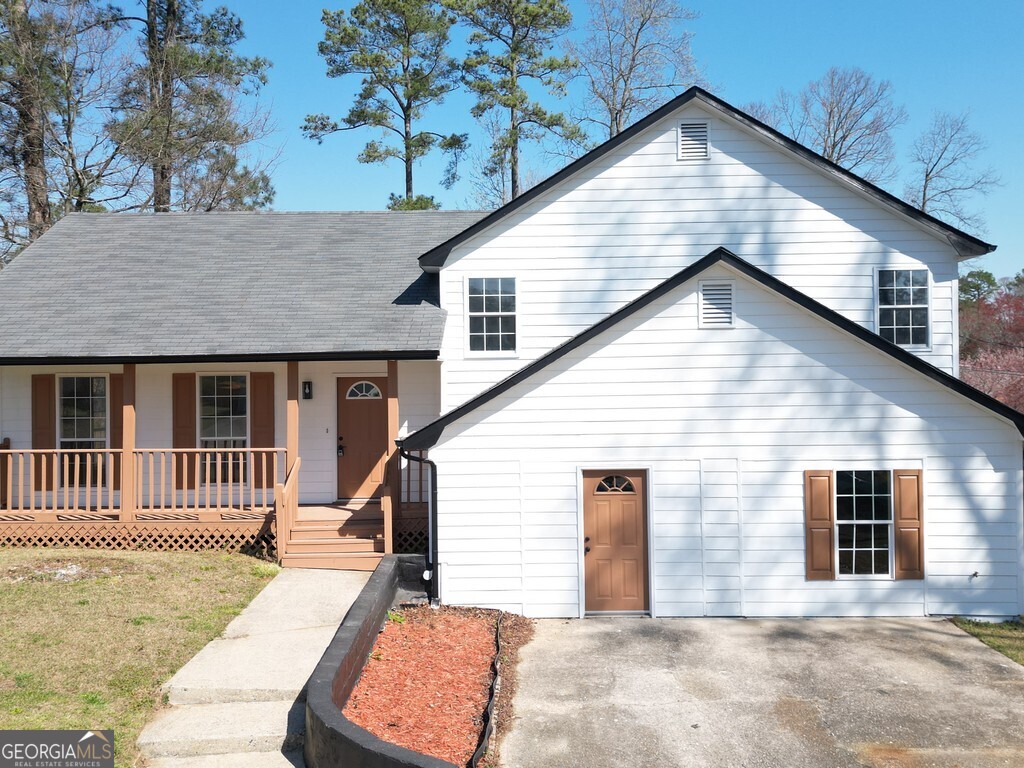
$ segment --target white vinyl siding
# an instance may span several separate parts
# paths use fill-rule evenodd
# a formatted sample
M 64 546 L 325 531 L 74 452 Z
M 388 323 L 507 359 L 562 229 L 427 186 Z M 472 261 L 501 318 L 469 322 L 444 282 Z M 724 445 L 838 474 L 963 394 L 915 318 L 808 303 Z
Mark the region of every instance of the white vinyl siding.
M 728 334 L 698 327 L 697 283 L 683 285 L 449 427 L 430 454 L 439 465 L 439 541 L 444 601 L 493 606 L 537 616 L 578 616 L 582 586 L 579 471 L 586 468 L 645 468 L 648 472 L 654 612 L 660 616 L 713 615 L 913 615 L 958 613 L 1006 616 L 1020 612 L 1021 438 L 1013 426 L 726 268 L 717 266 L 707 278 L 735 279 L 736 327 Z M 838 470 L 924 470 L 925 581 L 805 581 L 803 470 L 809 467 Z
M 877 322 L 876 269 L 928 269 L 931 273 L 931 347 L 919 356 L 946 371 L 953 371 L 956 348 L 954 323 L 957 271 L 956 254 L 948 243 L 733 123 L 690 104 L 680 115 L 665 119 L 453 251 L 440 275 L 441 302 L 448 314 L 441 355 L 444 362 L 442 410 L 451 409 L 596 322 L 721 245 L 874 332 Z M 482 274 L 498 275 L 514 266 L 518 277 L 517 360 L 474 359 L 466 353 L 465 278 Z M 682 164 L 676 160 L 677 127 L 680 120 L 707 121 L 713 140 L 708 161 Z

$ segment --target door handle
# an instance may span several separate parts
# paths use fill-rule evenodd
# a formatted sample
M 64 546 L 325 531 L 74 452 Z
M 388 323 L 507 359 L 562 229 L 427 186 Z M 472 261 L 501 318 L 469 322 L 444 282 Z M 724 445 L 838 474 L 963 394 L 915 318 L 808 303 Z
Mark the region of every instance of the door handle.
M 585 546 L 584 553 L 585 555 L 589 553 L 591 550 L 591 549 L 588 545 L 586 548 Z
M 340 436 L 338 438 L 337 454 L 339 457 L 343 457 L 345 452 L 345 447 L 342 442 L 344 437 Z

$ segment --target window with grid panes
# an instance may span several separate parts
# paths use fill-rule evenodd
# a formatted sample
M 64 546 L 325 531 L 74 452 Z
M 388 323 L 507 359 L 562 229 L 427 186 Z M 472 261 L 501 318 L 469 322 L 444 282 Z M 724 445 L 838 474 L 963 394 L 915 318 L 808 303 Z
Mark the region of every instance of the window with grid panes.
M 248 441 L 248 412 L 247 377 L 243 374 L 231 375 L 199 375 L 199 448 L 224 451 L 217 462 L 216 456 L 208 462 L 205 457 L 201 465 L 204 482 L 218 479 L 218 469 L 221 481 L 240 482 L 245 480 L 245 461 L 243 452 L 232 453 L 229 449 L 246 449 Z
M 925 347 L 929 345 L 929 280 L 928 271 L 923 269 L 883 269 L 878 271 L 878 333 L 884 338 L 900 346 L 913 347 Z
M 468 289 L 469 350 L 475 352 L 514 352 L 516 348 L 516 291 L 515 278 L 468 278 Z
M 86 452 L 107 448 L 107 381 L 105 376 L 60 376 L 59 397 L 59 448 L 63 451 L 84 451 L 65 455 L 63 461 L 66 466 L 61 469 L 60 476 L 64 477 L 64 468 L 68 470 L 68 477 L 78 477 L 79 485 L 87 482 L 86 461 L 92 465 L 88 475 L 103 481 L 99 473 L 103 473 L 104 463 L 101 455 Z
M 836 471 L 836 517 L 837 573 L 841 576 L 887 576 L 892 574 L 891 562 L 893 517 L 891 471 Z

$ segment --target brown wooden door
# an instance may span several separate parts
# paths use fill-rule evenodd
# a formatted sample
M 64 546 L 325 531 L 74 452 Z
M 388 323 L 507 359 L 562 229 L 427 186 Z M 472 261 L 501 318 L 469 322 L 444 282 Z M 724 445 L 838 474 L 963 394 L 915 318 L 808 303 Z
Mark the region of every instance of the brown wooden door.
M 371 378 L 338 378 L 338 442 L 345 453 L 338 455 L 338 499 L 346 499 L 379 497 L 384 480 L 388 437 L 386 380 Z
M 584 500 L 585 572 L 585 607 L 587 612 L 616 611 L 648 611 L 648 585 L 644 472 L 616 470 L 611 471 L 587 471 L 583 473 Z

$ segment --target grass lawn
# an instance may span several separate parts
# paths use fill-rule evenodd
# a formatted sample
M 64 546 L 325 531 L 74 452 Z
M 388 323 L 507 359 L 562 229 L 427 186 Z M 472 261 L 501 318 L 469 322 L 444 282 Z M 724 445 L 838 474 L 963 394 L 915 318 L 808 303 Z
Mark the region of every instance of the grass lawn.
M 159 702 L 159 686 L 224 628 L 261 590 L 278 571 L 278 566 L 246 556 L 216 552 L 188 553 L 130 552 L 69 549 L 2 549 L 0 557 L 0 729 L 115 729 L 116 766 L 127 768 L 139 762 L 135 739 Z
M 980 622 L 962 618 L 958 618 L 953 621 L 960 628 L 979 639 L 987 645 L 1002 653 L 1019 664 L 1024 665 L 1024 622 L 1016 621 L 997 623 Z

